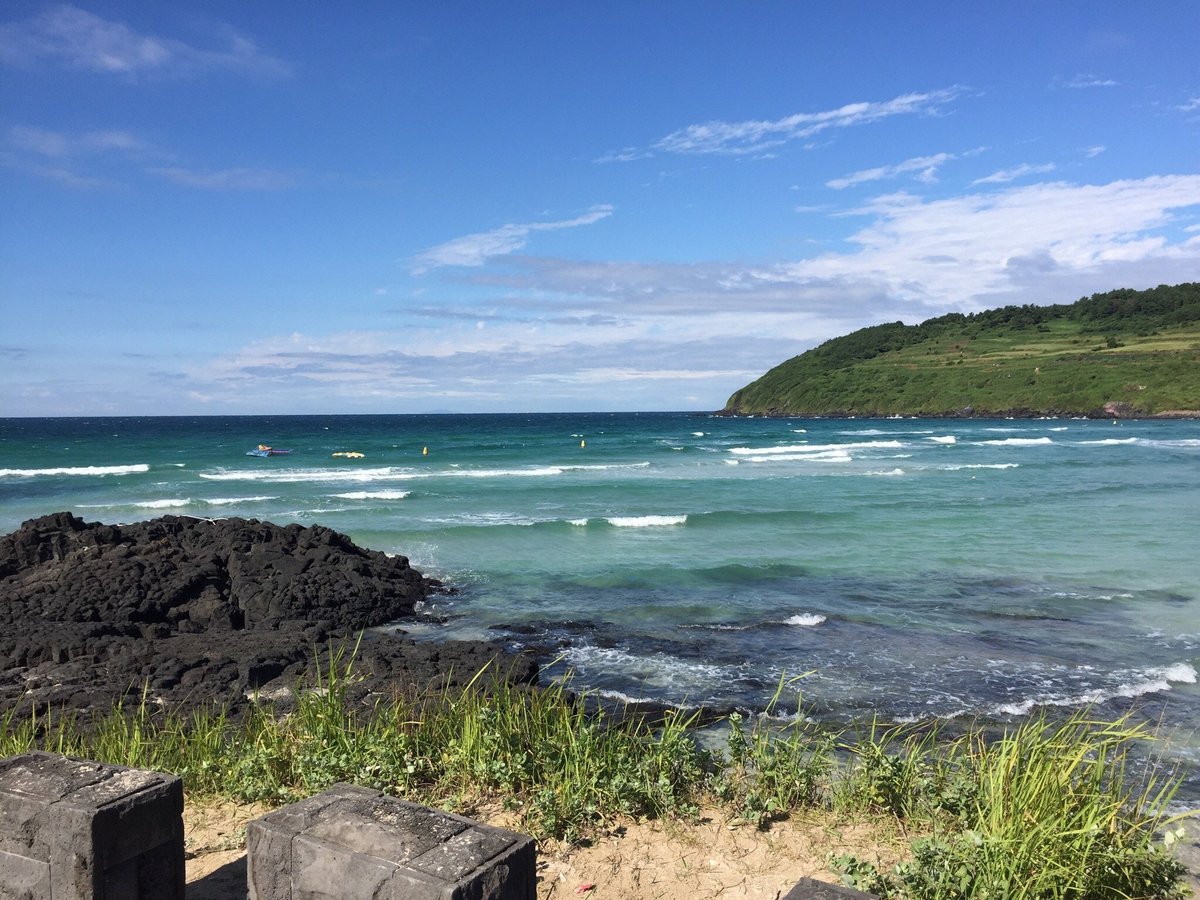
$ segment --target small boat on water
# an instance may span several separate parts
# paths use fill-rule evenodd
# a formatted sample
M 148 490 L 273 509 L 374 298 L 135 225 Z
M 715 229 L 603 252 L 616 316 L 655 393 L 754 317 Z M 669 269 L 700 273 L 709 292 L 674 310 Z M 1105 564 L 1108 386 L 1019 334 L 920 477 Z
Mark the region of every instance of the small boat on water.
M 266 457 L 278 455 L 286 455 L 292 452 L 290 449 L 277 449 L 268 445 L 260 444 L 255 449 L 248 451 L 246 455 L 258 457 Z

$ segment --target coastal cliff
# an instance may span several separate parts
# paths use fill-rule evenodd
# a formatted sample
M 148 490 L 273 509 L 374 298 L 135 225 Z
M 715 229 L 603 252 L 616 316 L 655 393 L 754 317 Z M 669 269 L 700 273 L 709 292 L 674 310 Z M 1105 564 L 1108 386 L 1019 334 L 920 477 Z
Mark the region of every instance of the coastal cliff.
M 1102 417 L 1200 417 L 1200 282 L 1143 290 L 1116 290 L 1083 298 L 1070 305 L 1006 307 L 968 315 L 953 313 L 910 326 L 898 321 L 869 327 L 824 343 L 777 366 L 730 397 L 720 415 L 1000 417 L 1073 416 Z

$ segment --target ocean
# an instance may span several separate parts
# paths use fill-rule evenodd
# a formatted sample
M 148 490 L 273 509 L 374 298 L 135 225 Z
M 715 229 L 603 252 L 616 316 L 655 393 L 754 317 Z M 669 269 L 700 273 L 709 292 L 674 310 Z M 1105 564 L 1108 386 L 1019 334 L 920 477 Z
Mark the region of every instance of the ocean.
M 457 589 L 423 610 L 445 622 L 403 627 L 417 638 L 493 638 L 547 652 L 547 676 L 605 697 L 763 711 L 782 680 L 788 687 L 775 715 L 799 714 L 838 724 L 880 717 L 890 721 L 1011 722 L 1033 713 L 1093 706 L 1104 715 L 1130 709 L 1163 724 L 1164 752 L 1193 774 L 1200 759 L 1200 421 L 723 418 L 699 413 L 598 414 L 0 419 L 0 534 L 40 515 L 67 509 L 90 521 L 129 522 L 169 514 L 213 518 L 236 516 L 330 526 L 368 547 L 409 557 L 415 567 Z M 260 442 L 292 453 L 266 458 L 245 455 Z M 1200 799 L 1200 779 L 1189 773 L 1188 792 Z

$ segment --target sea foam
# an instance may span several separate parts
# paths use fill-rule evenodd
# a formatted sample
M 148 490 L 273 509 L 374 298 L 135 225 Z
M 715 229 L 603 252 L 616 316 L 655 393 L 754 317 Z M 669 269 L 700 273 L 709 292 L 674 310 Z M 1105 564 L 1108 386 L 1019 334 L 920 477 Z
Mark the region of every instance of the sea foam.
M 797 614 L 783 620 L 783 624 L 787 625 L 803 627 L 814 627 L 826 622 L 826 617 L 819 614 Z
M 169 499 L 164 499 L 136 502 L 131 505 L 138 508 L 155 509 L 180 508 L 190 505 L 193 501 L 189 498 L 171 498 Z
M 1050 694 L 1032 697 L 1021 701 L 999 705 L 994 709 L 995 714 L 1021 716 L 1026 715 L 1039 707 L 1082 707 L 1096 704 L 1119 698 L 1135 698 L 1146 694 L 1170 691 L 1172 683 L 1196 684 L 1198 675 L 1197 670 L 1190 664 L 1181 662 L 1168 666 L 1148 669 L 1142 672 L 1127 673 L 1129 679 L 1112 688 L 1091 690 L 1074 696 Z
M 993 446 L 1005 446 L 1018 447 L 1050 445 L 1054 443 L 1052 439 L 1048 437 L 1040 437 L 1038 438 L 1009 438 L 993 440 L 986 440 L 977 442 L 982 445 Z
M 646 515 L 634 517 L 608 517 L 607 520 L 610 525 L 617 527 L 651 527 L 681 525 L 686 523 L 688 515 Z
M 148 472 L 150 467 L 146 464 L 135 464 L 131 465 L 67 467 L 61 467 L 37 469 L 0 469 L 0 477 L 73 476 L 99 476 L 132 474 Z
M 363 491 L 340 493 L 333 495 L 337 498 L 355 500 L 399 500 L 409 496 L 412 492 L 403 490 L 382 490 L 378 491 Z

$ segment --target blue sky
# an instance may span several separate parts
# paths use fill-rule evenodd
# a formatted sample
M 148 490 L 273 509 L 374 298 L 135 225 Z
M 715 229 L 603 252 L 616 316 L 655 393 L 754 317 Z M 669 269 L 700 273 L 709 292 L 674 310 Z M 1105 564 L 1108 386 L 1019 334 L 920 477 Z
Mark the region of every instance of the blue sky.
M 732 391 L 815 343 L 865 325 L 1017 303 L 1069 302 L 1096 291 L 1200 279 L 1200 3 L 1009 3 L 1005 4 L 698 2 L 532 3 L 32 3 L 10 0 L 0 10 L 0 415 L 208 414 L 719 409 Z

